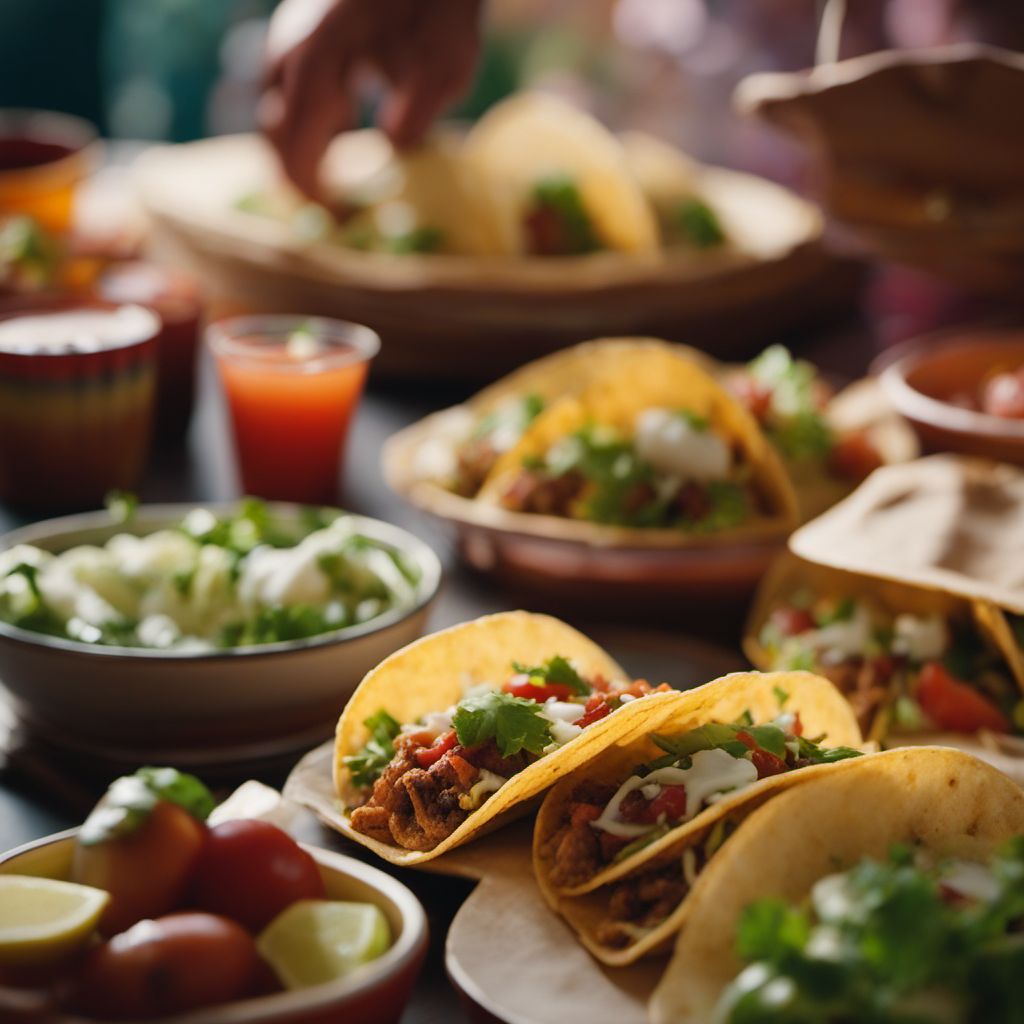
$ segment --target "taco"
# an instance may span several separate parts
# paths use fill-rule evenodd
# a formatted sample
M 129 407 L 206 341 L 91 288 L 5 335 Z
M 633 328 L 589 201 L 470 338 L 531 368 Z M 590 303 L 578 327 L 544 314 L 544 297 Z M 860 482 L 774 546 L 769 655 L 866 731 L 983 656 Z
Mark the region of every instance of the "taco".
M 630 173 L 622 148 L 613 135 L 589 115 L 554 97 L 532 92 L 513 96 L 491 109 L 466 135 L 463 153 L 468 167 L 490 190 L 493 217 L 498 225 L 500 254 L 516 256 L 578 256 L 608 250 L 634 254 L 657 253 L 659 228 L 640 186 Z
M 881 580 L 812 564 L 787 554 L 762 582 L 746 631 L 745 650 L 754 665 L 763 670 L 807 669 L 829 677 L 850 701 L 868 738 L 891 745 L 934 732 L 972 734 L 984 731 L 1003 735 L 1024 732 L 1022 681 L 1016 678 L 990 627 L 999 612 L 981 602 L 890 580 Z
M 576 395 L 562 397 L 537 416 L 516 445 L 497 460 L 476 499 L 484 505 L 524 516 L 524 528 L 557 536 L 586 537 L 610 543 L 644 539 L 649 543 L 678 544 L 696 536 L 718 536 L 730 539 L 779 536 L 793 526 L 797 514 L 796 497 L 780 461 L 746 410 L 697 361 L 682 358 L 668 347 L 649 346 L 631 353 L 614 372 L 600 377 Z
M 883 752 L 849 762 L 770 801 L 748 818 L 693 887 L 687 927 L 680 932 L 672 959 L 649 1004 L 654 1024 L 734 1024 L 766 1021 L 820 1022 L 912 1021 L 923 1024 L 1020 1020 L 1022 996 L 1019 943 L 1024 903 L 1024 847 L 1012 838 L 1024 834 L 1024 792 L 994 768 L 960 751 L 934 746 Z M 743 971 L 743 959 L 757 961 Z
M 498 825 L 512 812 L 521 812 L 559 777 L 632 724 L 641 704 L 668 696 L 669 687 L 631 679 L 602 649 L 577 631 L 553 617 L 522 612 L 491 615 L 430 635 L 394 653 L 364 678 L 338 722 L 334 774 L 336 790 L 346 810 L 345 834 L 394 863 L 408 865 L 430 860 Z
M 736 673 L 646 706 L 642 728 L 616 738 L 558 783 L 543 801 L 534 834 L 534 866 L 538 883 L 549 904 L 569 921 L 593 955 L 610 964 L 624 964 L 664 946 L 685 915 L 686 895 L 695 878 L 743 818 L 773 794 L 843 760 L 860 756 L 861 735 L 848 705 L 827 680 L 807 673 Z
M 668 143 L 644 132 L 630 131 L 619 136 L 628 169 L 638 183 L 655 214 L 662 246 L 669 250 L 697 252 L 720 251 L 730 248 L 730 241 L 721 217 L 703 193 L 702 168 L 685 154 Z
M 605 338 L 581 343 L 531 362 L 484 389 L 467 402 L 435 414 L 390 441 L 384 460 L 388 478 L 398 490 L 425 484 L 469 499 L 476 495 L 501 455 L 515 446 L 532 422 L 559 397 L 575 394 L 602 377 L 614 376 L 633 356 L 649 349 L 669 352 L 710 365 L 710 360 L 694 349 L 651 338 Z
M 909 461 L 919 452 L 910 427 L 884 412 L 874 415 L 870 395 L 856 388 L 837 395 L 809 361 L 794 358 L 784 346 L 774 344 L 745 366 L 724 368 L 723 379 L 729 390 L 741 400 L 779 454 L 799 496 L 802 520 L 809 520 L 843 498 L 876 469 L 886 463 Z

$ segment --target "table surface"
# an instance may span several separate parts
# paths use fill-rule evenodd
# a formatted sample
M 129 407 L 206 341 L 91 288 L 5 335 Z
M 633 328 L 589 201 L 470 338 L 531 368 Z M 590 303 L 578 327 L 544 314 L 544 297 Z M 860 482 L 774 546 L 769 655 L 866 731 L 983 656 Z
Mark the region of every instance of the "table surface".
M 382 442 L 393 432 L 431 411 L 464 398 L 467 390 L 448 392 L 432 384 L 429 389 L 407 384 L 401 388 L 373 386 L 364 399 L 351 439 L 344 484 L 344 506 L 410 528 L 435 548 L 445 565 L 446 579 L 429 623 L 432 629 L 511 606 L 508 598 L 487 581 L 457 565 L 451 540 L 442 527 L 406 506 L 386 489 L 377 463 Z M 86 778 L 68 770 L 60 755 L 19 741 L 18 731 L 0 702 L 0 851 L 79 823 L 109 779 L 102 770 Z M 238 496 L 225 414 L 210 366 L 204 359 L 200 369 L 199 401 L 187 445 L 179 452 L 157 453 L 140 490 L 141 501 L 226 501 Z M 651 678 L 670 678 L 679 685 L 692 685 L 742 666 L 735 629 L 726 629 L 725 641 L 686 635 L 684 626 L 669 632 L 617 628 L 588 622 L 580 623 L 634 673 Z M 467 881 L 406 873 L 399 875 L 421 897 L 430 918 L 433 938 L 429 960 L 404 1020 L 409 1024 L 467 1020 L 443 970 L 443 941 L 450 919 L 469 890 Z M 873 354 L 866 330 L 853 323 L 809 341 L 808 354 L 823 366 L 844 376 L 861 371 Z M 309 820 L 301 824 L 303 838 L 350 852 L 339 838 Z M 286 766 L 265 767 L 253 773 L 270 784 L 281 785 Z M 0 534 L 26 520 L 0 504 Z

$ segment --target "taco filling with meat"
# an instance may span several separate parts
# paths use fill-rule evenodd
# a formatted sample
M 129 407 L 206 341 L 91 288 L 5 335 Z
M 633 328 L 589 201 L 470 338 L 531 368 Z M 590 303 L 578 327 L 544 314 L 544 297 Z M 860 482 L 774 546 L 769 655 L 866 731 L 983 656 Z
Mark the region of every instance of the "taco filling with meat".
M 1020 693 L 1001 655 L 985 642 L 971 621 L 946 615 L 892 614 L 864 598 L 837 596 L 814 599 L 798 593 L 792 601 L 775 607 L 757 638 L 772 669 L 809 669 L 829 677 L 850 700 L 866 734 L 879 739 L 888 734 L 941 730 L 967 734 L 985 730 L 998 733 L 1021 732 Z
M 782 345 L 773 345 L 744 367 L 728 375 L 725 383 L 754 416 L 768 438 L 788 463 L 819 463 L 829 475 L 838 479 L 858 483 L 883 464 L 882 456 L 864 431 L 837 432 L 828 421 L 825 411 L 834 393 L 812 364 L 804 360 L 796 359 Z
M 632 435 L 603 424 L 589 423 L 553 444 L 542 457 L 527 457 L 500 497 L 502 505 L 511 510 L 628 527 L 661 528 L 708 533 L 735 527 L 754 517 L 761 510 L 749 470 L 731 441 L 713 428 L 709 420 L 688 410 L 653 407 L 642 410 L 635 418 Z
M 448 837 L 493 794 L 530 764 L 566 745 L 590 726 L 633 700 L 670 689 L 666 683 L 655 688 L 643 680 L 613 683 L 600 675 L 585 679 L 568 659 L 557 654 L 538 667 L 512 663 L 509 678 L 500 689 L 475 687 L 457 704 L 409 723 L 399 723 L 383 709 L 364 721 L 371 737 L 361 750 L 342 759 L 362 803 L 351 811 L 350 820 L 353 830 L 408 850 L 429 851 Z
M 604 248 L 586 208 L 578 186 L 570 176 L 559 175 L 541 179 L 535 184 L 523 217 L 523 228 L 527 254 L 538 256 L 586 255 Z
M 721 799 L 726 794 L 744 790 L 761 779 L 857 756 L 861 752 L 848 747 L 824 747 L 804 736 L 799 714 L 783 713 L 773 722 L 757 725 L 749 712 L 732 724 L 711 722 L 678 735 L 651 735 L 652 742 L 665 753 L 661 757 L 635 767 L 619 786 L 583 782 L 566 806 L 566 823 L 554 839 L 554 862 L 549 881 L 559 889 L 580 886 L 609 865 L 625 861 Z M 636 895 L 649 881 L 641 876 L 623 883 L 621 905 L 635 909 L 645 903 Z M 683 885 L 683 875 L 675 864 L 668 873 Z M 650 924 L 651 911 L 644 911 L 644 926 Z
M 887 861 L 864 859 L 848 871 L 819 879 L 804 906 L 793 906 L 774 898 L 751 903 L 739 920 L 736 952 L 749 964 L 723 993 L 714 1019 L 725 1024 L 756 1024 L 779 1021 L 826 1021 L 841 1024 L 870 1021 L 912 1021 L 916 1024 L 945 1024 L 952 1021 L 1016 1021 L 1024 1015 L 1024 977 L 1020 971 L 1024 917 L 1024 837 L 1016 837 L 988 861 L 937 858 L 929 851 L 896 846 Z

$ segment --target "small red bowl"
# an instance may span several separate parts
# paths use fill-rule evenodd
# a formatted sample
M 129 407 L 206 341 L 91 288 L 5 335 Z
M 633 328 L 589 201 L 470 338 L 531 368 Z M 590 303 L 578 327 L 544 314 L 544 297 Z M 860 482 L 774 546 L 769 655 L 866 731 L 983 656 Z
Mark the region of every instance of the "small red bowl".
M 159 1018 L 154 1024 L 398 1024 L 428 950 L 427 916 L 418 900 L 403 884 L 383 872 L 346 856 L 311 846 L 303 846 L 317 862 L 329 898 L 373 902 L 385 913 L 395 939 L 387 953 L 342 978 L 325 984 L 215 1006 L 178 1015 Z M 70 874 L 76 830 L 70 830 L 0 854 L 0 874 L 19 874 L 64 879 Z M 52 1012 L 44 1018 L 47 1024 L 100 1024 L 92 1019 Z M 0 1002 L 0 1019 L 10 1020 Z M 14 1020 L 30 1018 L 15 1015 Z
M 1000 417 L 957 404 L 956 396 L 967 395 L 976 399 L 986 379 L 1001 371 L 1012 371 L 1024 366 L 1024 328 L 961 327 L 950 331 L 914 339 L 885 354 L 871 369 L 880 375 L 881 385 L 893 405 L 913 426 L 926 450 L 959 452 L 1024 465 L 1024 421 Z

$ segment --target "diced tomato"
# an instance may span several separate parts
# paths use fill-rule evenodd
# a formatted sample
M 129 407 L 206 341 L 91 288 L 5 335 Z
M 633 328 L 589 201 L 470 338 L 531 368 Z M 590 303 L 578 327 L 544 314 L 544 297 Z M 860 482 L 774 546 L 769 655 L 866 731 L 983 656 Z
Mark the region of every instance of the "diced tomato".
M 504 686 L 504 691 L 516 697 L 533 700 L 542 703 L 551 698 L 561 701 L 567 701 L 573 696 L 573 691 L 568 685 L 549 683 L 539 686 L 530 681 L 530 677 L 524 674 L 520 674 L 511 678 Z
M 457 741 L 456 732 L 452 730 L 440 736 L 432 746 L 422 748 L 416 751 L 414 755 L 417 762 L 421 768 L 428 768 L 439 760 L 445 754 L 454 748 Z
M 783 606 L 774 610 L 770 617 L 771 624 L 785 637 L 796 636 L 817 628 L 814 618 L 807 610 L 789 606 Z
M 602 808 L 593 804 L 582 803 L 576 805 L 571 812 L 570 818 L 572 827 L 576 828 L 581 827 L 586 824 L 599 818 L 602 812 Z
M 479 769 L 457 753 L 453 751 L 448 754 L 448 761 L 458 777 L 459 781 L 464 787 L 469 788 L 476 780 L 479 774 Z
M 602 675 L 597 675 L 590 680 L 591 689 L 598 692 L 608 692 L 610 688 L 610 681 Z
M 882 465 L 882 460 L 877 450 L 865 432 L 853 432 L 840 438 L 833 449 L 830 458 L 830 469 L 837 476 L 858 482 L 864 479 Z
M 669 691 L 673 688 L 665 683 L 660 684 L 656 687 L 652 686 L 646 679 L 637 679 L 624 689 L 613 691 L 616 696 L 631 696 L 637 698 L 646 696 L 652 693 L 665 692 Z
M 584 715 L 579 718 L 575 723 L 579 728 L 584 728 L 605 717 L 609 714 L 611 710 L 607 699 L 603 696 L 599 694 L 595 694 L 587 702 Z
M 665 815 L 666 820 L 672 822 L 681 820 L 685 816 L 687 808 L 687 797 L 685 785 L 674 785 L 664 787 L 659 795 L 648 806 L 645 819 L 653 823 L 657 822 L 661 815 Z
M 765 750 L 758 746 L 751 734 L 745 731 L 739 731 L 736 738 L 751 750 L 751 761 L 757 770 L 759 779 L 785 772 L 787 768 L 786 762 L 773 753 Z
M 1024 419 L 1024 373 L 1019 369 L 1016 373 L 1008 372 L 1000 373 L 989 379 L 982 390 L 981 401 L 981 409 L 988 414 L 1005 418 Z
M 749 374 L 738 374 L 730 380 L 730 388 L 756 419 L 761 422 L 765 420 L 771 408 L 773 395 L 773 391 Z
M 794 714 L 794 720 L 791 729 L 792 735 L 800 737 L 803 736 L 804 730 L 799 711 Z
M 940 728 L 963 733 L 971 733 L 983 729 L 1004 733 L 1011 732 L 1009 720 L 991 701 L 966 683 L 955 679 L 939 662 L 929 662 L 921 670 L 915 696 L 925 714 Z

